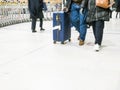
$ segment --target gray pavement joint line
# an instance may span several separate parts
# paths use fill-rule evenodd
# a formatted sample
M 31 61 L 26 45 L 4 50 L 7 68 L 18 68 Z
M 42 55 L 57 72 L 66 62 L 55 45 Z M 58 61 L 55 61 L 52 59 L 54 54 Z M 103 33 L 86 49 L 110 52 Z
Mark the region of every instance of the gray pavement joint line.
M 44 47 L 48 46 L 49 43 L 46 43 L 40 47 L 30 51 L 25 54 L 18 57 L 14 59 L 10 60 L 9 61 L 2 64 L 0 64 L 0 67 L 2 67 L 6 65 L 14 62 L 27 56 L 39 50 L 44 48 Z
M 110 32 L 112 33 L 106 33 L 106 32 L 103 34 L 112 34 L 119 35 L 120 33 L 114 33 Z
M 104 32 L 104 34 L 110 34 L 119 35 L 120 33 L 118 32 L 119 33 L 115 32 Z M 94 33 L 92 32 L 86 32 L 89 33 Z

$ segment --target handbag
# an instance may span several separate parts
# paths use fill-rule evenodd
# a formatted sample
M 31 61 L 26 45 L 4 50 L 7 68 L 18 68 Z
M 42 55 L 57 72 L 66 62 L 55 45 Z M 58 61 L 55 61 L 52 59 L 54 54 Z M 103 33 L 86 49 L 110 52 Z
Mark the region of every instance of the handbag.
M 109 9 L 109 0 L 96 0 L 96 6 L 107 9 L 108 7 Z

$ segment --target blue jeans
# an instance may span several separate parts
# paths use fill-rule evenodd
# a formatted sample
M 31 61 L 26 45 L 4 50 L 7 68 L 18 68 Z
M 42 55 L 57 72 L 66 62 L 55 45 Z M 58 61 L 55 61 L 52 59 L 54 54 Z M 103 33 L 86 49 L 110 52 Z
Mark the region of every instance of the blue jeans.
M 80 5 L 73 3 L 72 3 L 71 7 L 71 11 L 70 15 L 72 26 L 74 26 L 79 33 L 80 34 L 79 38 L 84 41 L 86 36 L 87 29 L 86 18 L 87 14 L 87 10 L 84 10 L 83 14 L 80 14 L 79 9 L 80 11 Z

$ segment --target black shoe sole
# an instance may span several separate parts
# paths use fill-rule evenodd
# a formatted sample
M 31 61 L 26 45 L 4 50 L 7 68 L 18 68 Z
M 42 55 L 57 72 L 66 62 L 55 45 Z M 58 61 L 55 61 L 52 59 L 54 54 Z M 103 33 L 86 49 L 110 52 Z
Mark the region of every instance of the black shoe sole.
M 32 31 L 32 33 L 38 32 L 36 31 Z

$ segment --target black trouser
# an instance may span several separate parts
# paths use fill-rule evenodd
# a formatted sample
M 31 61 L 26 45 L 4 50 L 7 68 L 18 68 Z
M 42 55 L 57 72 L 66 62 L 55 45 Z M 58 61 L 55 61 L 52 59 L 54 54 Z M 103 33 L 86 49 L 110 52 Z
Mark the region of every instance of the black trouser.
M 95 44 L 97 44 L 101 45 L 103 36 L 104 22 L 103 20 L 100 20 L 92 22 L 92 26 L 95 39 Z
M 36 18 L 32 18 L 32 24 L 31 29 L 34 31 L 36 28 L 36 23 L 37 19 Z M 41 17 L 40 19 L 40 27 L 42 28 L 43 23 L 43 19 Z
M 120 17 L 120 12 L 116 12 L 116 19 L 119 13 L 119 19 Z

